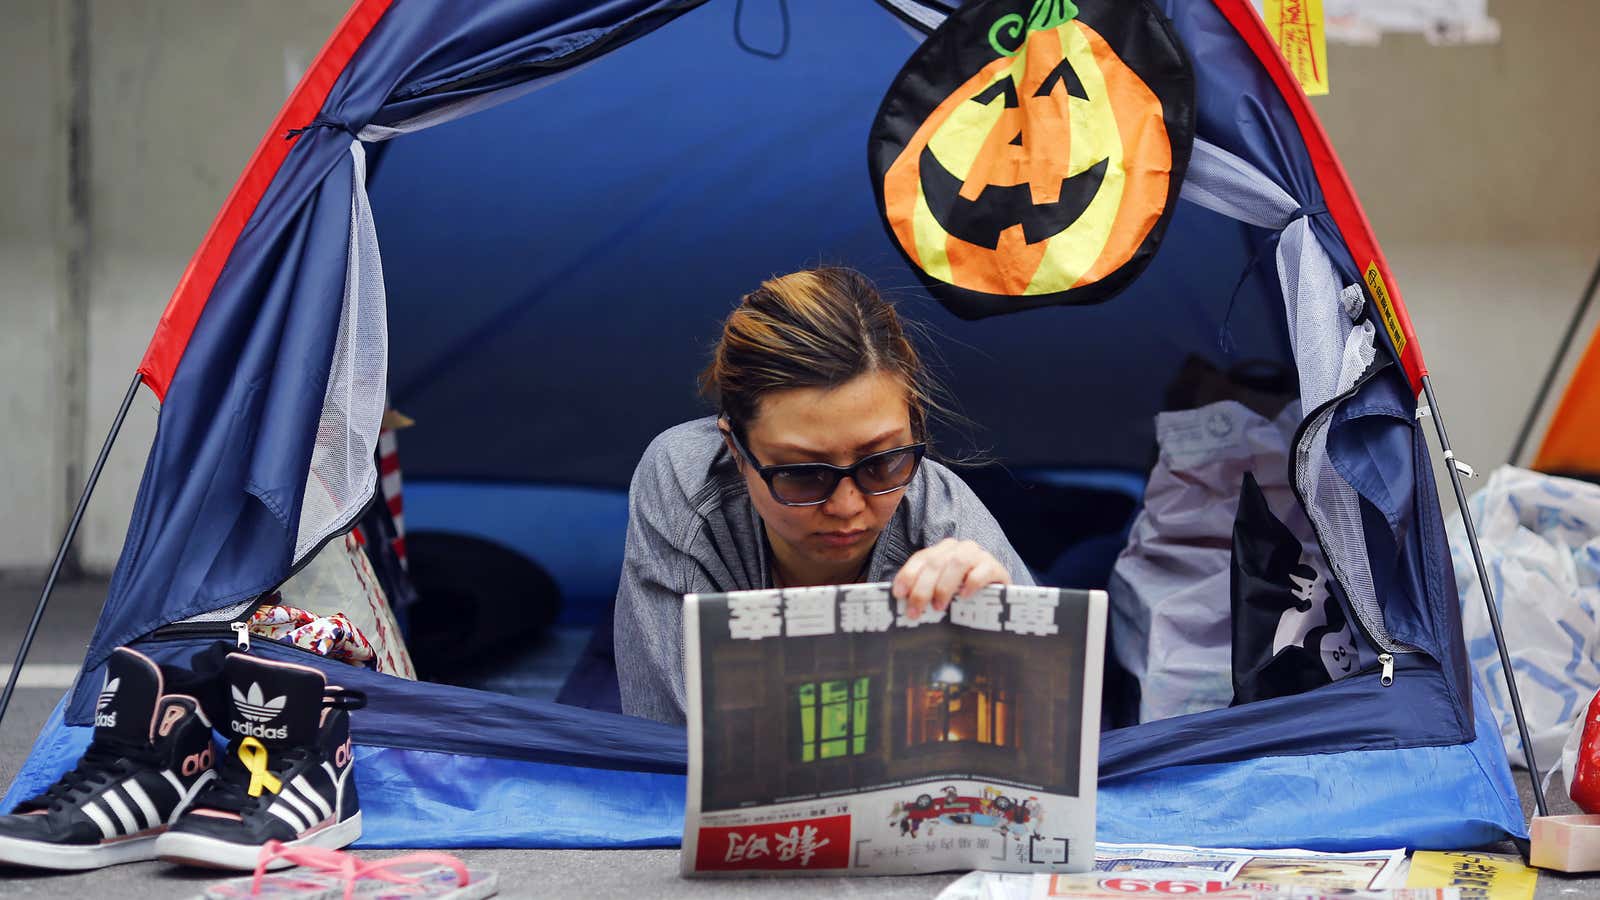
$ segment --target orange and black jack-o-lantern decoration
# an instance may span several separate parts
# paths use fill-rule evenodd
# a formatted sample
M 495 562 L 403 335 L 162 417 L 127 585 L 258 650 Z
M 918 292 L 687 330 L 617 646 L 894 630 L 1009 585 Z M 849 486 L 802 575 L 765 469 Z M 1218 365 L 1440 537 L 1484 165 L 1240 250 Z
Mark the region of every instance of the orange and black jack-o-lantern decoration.
M 938 299 L 960 316 L 974 318 L 1052 304 L 1101 302 L 1128 285 L 1150 261 L 1165 229 L 1186 167 L 1194 130 L 1194 81 L 1187 57 L 1165 17 L 1147 0 L 992 0 L 967 6 L 934 31 L 902 70 L 882 103 L 871 133 L 869 155 L 880 208 L 893 239 Z

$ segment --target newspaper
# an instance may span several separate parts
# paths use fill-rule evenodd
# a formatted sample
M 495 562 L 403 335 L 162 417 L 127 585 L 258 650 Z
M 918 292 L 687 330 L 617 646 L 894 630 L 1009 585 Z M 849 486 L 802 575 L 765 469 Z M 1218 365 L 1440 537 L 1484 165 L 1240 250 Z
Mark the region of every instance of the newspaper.
M 1099 718 L 1107 596 L 1102 592 L 996 585 L 912 620 L 883 583 L 686 596 L 684 609 L 686 686 L 689 704 L 689 771 L 681 870 L 687 875 L 808 874 L 884 875 L 978 868 L 1014 872 L 1085 872 L 1093 865 Z
M 1454 888 L 1343 889 L 1300 885 L 1207 879 L 1204 872 L 1184 874 L 1187 870 L 1172 870 L 1163 876 L 1133 876 L 1099 872 L 1083 875 L 1033 875 L 1031 900 L 1122 900 L 1129 897 L 1162 898 L 1177 895 L 1200 895 L 1209 900 L 1461 900 L 1459 891 Z
M 1094 868 L 1098 872 L 1120 874 L 1172 869 L 1182 869 L 1194 872 L 1204 872 L 1213 880 L 1232 881 L 1247 860 L 1245 856 L 1196 848 L 1153 844 L 1145 845 L 1099 843 Z
M 1202 894 L 1216 900 L 1235 900 L 1248 897 L 1258 900 L 1299 900 L 1324 896 L 1377 900 L 1455 900 L 1455 893 L 1394 891 L 1406 859 L 1403 849 L 1350 853 L 1327 853 L 1299 850 L 1207 849 L 1173 845 L 1099 843 L 1093 873 L 1084 876 L 1016 875 L 974 872 L 947 887 L 938 900 L 1049 900 L 1068 897 L 1077 900 L 1131 895 L 1158 897 L 1180 894 Z
M 1379 890 L 1393 886 L 1405 861 L 1405 850 L 1399 849 L 1351 853 L 1331 853 L 1292 849 L 1280 850 L 1214 849 L 1152 844 L 1143 845 L 1102 843 L 1097 846 L 1096 870 L 1117 873 L 1130 873 L 1157 869 L 1178 868 L 1209 874 L 1212 880 L 1292 885 L 1298 888 L 1320 888 L 1334 890 Z
M 1444 886 L 1458 889 L 1465 900 L 1534 900 L 1538 882 L 1538 870 L 1525 865 L 1523 859 L 1518 855 L 1463 851 L 1418 851 L 1413 854 L 1406 881 L 1409 887 Z

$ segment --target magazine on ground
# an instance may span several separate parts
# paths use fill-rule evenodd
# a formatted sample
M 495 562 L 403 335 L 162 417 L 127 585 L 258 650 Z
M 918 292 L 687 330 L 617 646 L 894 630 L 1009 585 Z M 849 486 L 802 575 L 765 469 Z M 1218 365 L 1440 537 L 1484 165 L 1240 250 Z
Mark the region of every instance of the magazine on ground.
M 1226 848 L 1208 849 L 1175 845 L 1099 843 L 1094 870 L 1115 874 L 1161 873 L 1180 870 L 1208 875 L 1211 879 L 1256 884 L 1267 883 L 1304 888 L 1369 891 L 1397 887 L 1406 858 L 1404 848 L 1359 852 L 1321 852 L 1298 849 L 1261 850 Z
M 1093 867 L 1100 704 L 1107 598 L 1102 592 L 997 585 L 911 620 L 884 583 L 688 595 L 684 606 L 685 668 L 689 713 L 689 770 L 681 871 L 686 875 L 817 874 L 882 875 L 970 869 L 1022 872 L 1084 872 Z
M 1400 888 L 1407 857 L 1402 849 L 1344 853 L 1298 850 L 1208 849 L 1171 845 L 1099 843 L 1093 872 L 1081 874 L 1037 874 L 1027 875 L 973 872 L 943 889 L 937 900 L 1094 900 L 1140 896 L 1155 898 L 1194 894 L 1217 900 L 1318 900 L 1325 897 L 1341 900 L 1460 900 L 1458 891 L 1412 880 L 1412 887 Z

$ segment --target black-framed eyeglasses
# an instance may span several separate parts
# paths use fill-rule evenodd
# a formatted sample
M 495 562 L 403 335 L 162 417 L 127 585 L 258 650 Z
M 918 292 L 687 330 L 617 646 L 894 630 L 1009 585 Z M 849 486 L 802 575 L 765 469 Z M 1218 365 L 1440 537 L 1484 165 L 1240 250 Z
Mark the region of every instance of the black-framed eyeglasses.
M 772 496 L 780 504 L 793 507 L 815 506 L 826 502 L 833 494 L 842 479 L 849 477 L 863 493 L 872 496 L 888 494 L 904 488 L 913 478 L 927 447 L 925 441 L 872 453 L 845 467 L 819 462 L 765 466 L 746 448 L 735 429 L 730 429 L 733 444 L 767 485 Z

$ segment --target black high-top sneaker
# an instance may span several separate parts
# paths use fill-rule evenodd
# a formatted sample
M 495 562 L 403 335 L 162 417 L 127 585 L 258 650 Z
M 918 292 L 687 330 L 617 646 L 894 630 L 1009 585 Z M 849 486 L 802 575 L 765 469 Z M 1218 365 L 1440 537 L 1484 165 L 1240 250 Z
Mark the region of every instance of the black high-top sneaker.
M 211 726 L 195 696 L 167 691 L 185 683 L 188 673 L 158 665 L 134 649 L 116 648 L 109 659 L 98 700 L 93 740 L 76 767 L 41 795 L 19 804 L 12 814 L 0 817 L 0 862 L 55 869 L 87 869 L 156 857 L 155 841 L 215 776 Z
M 352 768 L 348 710 L 364 706 L 364 694 L 328 686 L 322 672 L 313 668 L 234 653 L 224 661 L 224 679 L 232 713 L 217 728 L 231 739 L 217 766 L 218 776 L 156 844 L 161 859 L 185 864 L 246 870 L 255 868 L 261 846 L 275 839 L 290 847 L 311 846 L 337 849 L 352 843 L 361 834 L 361 818 Z

